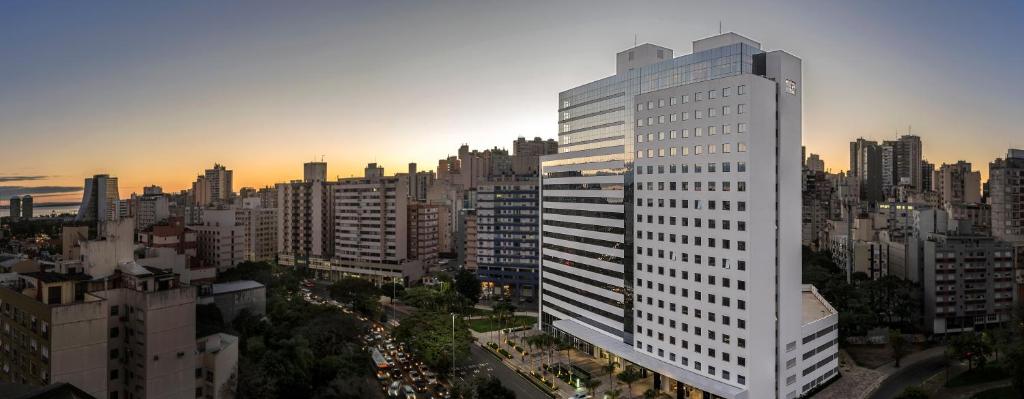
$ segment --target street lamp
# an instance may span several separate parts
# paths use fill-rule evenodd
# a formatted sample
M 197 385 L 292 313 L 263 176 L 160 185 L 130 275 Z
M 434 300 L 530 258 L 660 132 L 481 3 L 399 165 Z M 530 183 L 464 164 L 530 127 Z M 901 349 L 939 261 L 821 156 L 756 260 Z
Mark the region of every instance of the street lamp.
M 455 319 L 456 315 L 453 311 L 451 314 L 452 318 L 452 372 L 453 380 L 455 375 L 456 351 L 456 345 L 455 336 L 456 332 L 455 325 Z

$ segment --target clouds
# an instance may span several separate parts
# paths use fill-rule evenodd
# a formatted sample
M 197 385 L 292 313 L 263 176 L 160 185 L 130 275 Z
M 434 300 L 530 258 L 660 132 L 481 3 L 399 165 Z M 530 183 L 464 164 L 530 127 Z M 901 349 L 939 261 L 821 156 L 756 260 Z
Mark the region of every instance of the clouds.
M 23 181 L 32 181 L 43 180 L 48 178 L 51 176 L 34 175 L 32 176 L 0 176 L 0 183 L 14 182 Z
M 47 196 L 78 193 L 82 191 L 84 187 L 78 186 L 36 186 L 32 187 L 26 186 L 0 186 L 0 199 L 5 199 L 14 196 L 19 195 Z

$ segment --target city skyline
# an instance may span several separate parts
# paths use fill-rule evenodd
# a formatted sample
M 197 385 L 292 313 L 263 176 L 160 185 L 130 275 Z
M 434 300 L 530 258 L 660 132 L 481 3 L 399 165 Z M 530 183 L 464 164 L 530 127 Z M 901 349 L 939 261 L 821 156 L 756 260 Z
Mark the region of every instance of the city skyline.
M 83 178 L 104 172 L 119 177 L 122 198 L 153 183 L 173 192 L 187 188 L 197 175 L 217 161 L 238 172 L 235 187 L 260 187 L 299 178 L 299 163 L 325 157 L 331 178 L 357 176 L 365 163 L 375 161 L 394 173 L 413 161 L 427 171 L 465 142 L 473 148 L 505 147 L 518 136 L 554 138 L 558 123 L 548 109 L 557 102 L 557 90 L 611 73 L 608 55 L 645 42 L 689 53 L 689 41 L 725 30 L 761 39 L 767 47 L 784 42 L 795 55 L 815 61 L 805 66 L 804 142 L 808 153 L 819 153 L 833 172 L 847 168 L 848 142 L 857 138 L 892 139 L 912 128 L 924 143 L 924 158 L 937 165 L 967 160 L 987 178 L 987 163 L 1023 143 L 1015 142 L 1012 94 L 1024 87 L 1024 78 L 998 71 L 1023 56 L 1003 50 L 1008 39 L 1024 32 L 1011 21 L 1023 13 L 1018 3 L 988 8 L 909 2 L 885 5 L 884 13 L 877 13 L 878 4 L 815 4 L 797 8 L 738 5 L 761 12 L 737 14 L 727 5 L 651 3 L 672 11 L 653 18 L 630 8 L 601 12 L 569 3 L 525 6 L 438 4 L 264 6 L 237 10 L 227 5 L 191 4 L 132 6 L 95 4 L 49 7 L 45 4 L 5 5 L 0 20 L 0 49 L 13 56 L 0 65 L 0 75 L 11 83 L 0 96 L 0 127 L 10 147 L 43 150 L 10 152 L 0 177 L 1 203 L 12 194 L 32 194 L 40 203 L 78 201 Z M 564 39 L 588 45 L 574 47 L 573 57 L 564 57 Z M 485 85 L 487 96 L 443 94 L 475 92 Z M 349 40 L 357 32 L 376 40 Z M 453 23 L 451 12 L 467 16 Z M 985 112 L 955 112 L 969 107 Z M 602 24 L 613 14 L 617 23 Z M 508 123 L 485 123 L 495 117 Z M 565 15 L 557 22 L 547 15 Z M 957 62 L 933 62 L 949 57 Z

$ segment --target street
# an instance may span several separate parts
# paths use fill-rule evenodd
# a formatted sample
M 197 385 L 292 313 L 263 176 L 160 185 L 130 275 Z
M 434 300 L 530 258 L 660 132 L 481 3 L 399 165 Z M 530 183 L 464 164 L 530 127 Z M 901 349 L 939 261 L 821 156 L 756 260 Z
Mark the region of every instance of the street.
M 473 363 L 486 364 L 492 375 L 498 378 L 505 387 L 515 392 L 517 398 L 542 398 L 549 397 L 546 393 L 513 370 L 478 345 L 473 344 L 470 348 L 470 355 Z
M 918 385 L 928 378 L 943 370 L 945 366 L 944 355 L 937 355 L 904 367 L 904 368 L 889 376 L 870 397 L 872 399 L 889 399 L 895 397 L 909 386 Z

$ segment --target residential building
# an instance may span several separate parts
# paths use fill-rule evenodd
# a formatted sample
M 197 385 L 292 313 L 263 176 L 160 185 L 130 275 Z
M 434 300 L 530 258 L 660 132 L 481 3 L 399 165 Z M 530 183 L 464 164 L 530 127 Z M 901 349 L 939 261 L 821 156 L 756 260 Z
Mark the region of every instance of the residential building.
M 805 162 L 805 168 L 810 171 L 815 172 L 825 172 L 824 162 L 818 154 L 811 153 L 808 157 Z
M 327 166 L 326 162 L 308 162 L 304 164 L 303 177 L 303 182 L 327 181 Z
M 165 194 L 159 193 L 146 192 L 143 196 L 135 198 L 137 209 L 135 212 L 136 229 L 140 231 L 144 230 L 156 224 L 166 220 L 170 217 L 170 202 Z
M 0 288 L 0 322 L 6 331 L 16 330 L 22 339 L 11 341 L 12 350 L 0 352 L 0 380 L 44 386 L 56 381 L 71 383 L 96 398 L 194 398 L 195 288 L 179 283 L 178 277 L 169 271 L 141 266 L 133 260 L 132 220 L 107 222 L 101 239 L 81 242 L 82 260 L 62 263 L 53 271 L 24 273 Z
M 239 263 L 247 259 L 246 252 L 249 244 L 246 239 L 247 231 L 244 221 L 239 219 L 235 209 L 204 209 L 201 224 L 188 225 L 187 229 L 195 233 L 197 254 L 198 258 L 204 263 L 215 267 L 220 272 L 234 267 Z
M 384 169 L 372 162 L 366 167 L 363 177 L 339 179 L 334 191 L 335 239 L 334 256 L 341 260 L 363 261 L 384 263 L 397 262 L 408 257 L 408 184 L 405 177 L 394 176 L 390 177 L 384 176 Z
M 897 142 L 887 140 L 882 142 L 880 147 L 881 155 L 881 160 L 882 192 L 886 199 L 893 197 L 895 193 L 895 187 L 899 184 L 899 179 L 897 175 Z
M 438 257 L 438 219 L 440 206 L 436 205 L 420 203 L 410 203 L 408 207 L 408 225 L 407 230 L 409 245 L 407 259 L 422 261 L 426 265 L 432 265 L 437 263 Z
M 235 209 L 236 219 L 243 226 L 245 234 L 245 260 L 257 262 L 272 262 L 276 259 L 277 251 L 277 234 L 278 208 L 263 208 L 260 197 L 244 198 L 240 207 Z
M 813 288 L 800 284 L 801 120 L 801 60 L 782 51 L 764 52 L 756 42 L 730 32 L 694 42 L 692 54 L 673 58 L 671 49 L 646 44 L 618 53 L 616 75 L 559 93 L 559 154 L 541 157 L 541 328 L 570 338 L 576 348 L 614 363 L 630 362 L 654 373 L 654 389 L 680 397 L 795 398 L 838 376 L 837 314 Z
M 465 257 L 463 263 L 463 268 L 469 272 L 477 273 L 479 269 L 479 265 L 478 256 L 479 250 L 477 213 L 477 209 L 464 209 L 465 214 L 463 219 L 465 224 L 464 232 L 465 236 L 464 249 Z
M 980 172 L 976 171 L 972 171 L 972 167 L 969 162 L 959 161 L 954 164 L 944 164 L 939 168 L 936 181 L 936 189 L 939 193 L 940 199 L 940 204 L 943 206 L 950 203 L 977 203 L 981 202 L 980 194 L 981 190 L 980 181 Z
M 23 220 L 30 220 L 34 217 L 33 202 L 33 197 L 30 195 L 24 195 L 21 199 L 21 215 L 20 215 Z
M 279 263 L 285 265 L 305 265 L 310 257 L 329 259 L 333 255 L 334 245 L 334 187 L 336 183 L 316 180 L 310 181 L 300 181 L 296 180 L 288 183 L 279 183 L 275 185 L 276 198 L 275 203 L 278 210 L 277 233 L 277 251 L 279 255 Z
M 1006 157 L 1001 159 L 997 159 L 989 164 L 989 196 L 988 201 L 991 207 L 991 232 L 993 236 L 1001 240 L 1009 242 L 1015 247 L 1016 267 L 1016 281 L 1018 285 L 1018 298 L 1024 298 L 1024 150 L 1018 149 L 1008 149 Z
M 86 221 L 97 221 L 99 226 L 103 226 L 103 222 L 116 219 L 118 214 L 116 204 L 120 197 L 119 196 L 117 178 L 105 174 L 101 174 L 85 179 L 82 201 L 75 220 Z
M 828 221 L 833 212 L 833 187 L 825 172 L 807 169 L 803 170 L 802 208 L 802 244 L 816 248 L 827 243 Z M 812 157 L 817 156 L 812 153 Z
M 1013 267 L 1013 246 L 1009 243 L 986 236 L 956 233 L 930 234 L 924 241 L 923 275 L 925 328 L 932 334 L 938 334 L 971 331 L 990 325 L 1004 323 L 1012 319 L 1014 290 Z
M 883 181 L 882 148 L 877 142 L 860 138 L 850 144 L 850 168 L 848 173 L 857 181 L 859 188 L 859 200 L 869 202 L 876 202 L 884 200 Z
M 21 208 L 22 210 L 21 201 L 21 197 L 17 196 L 12 196 L 9 201 L 9 221 L 13 223 L 19 221 L 21 218 Z
M 218 333 L 199 338 L 196 342 L 195 396 L 210 399 L 232 399 L 236 397 L 237 388 L 238 360 L 238 337 L 223 333 Z
M 902 136 L 896 141 L 895 152 L 895 177 L 894 184 L 899 185 L 908 185 L 913 189 L 919 191 L 923 190 L 924 184 L 924 178 L 922 174 L 922 167 L 923 163 L 922 156 L 922 143 L 920 137 L 915 135 L 908 134 Z
M 935 170 L 935 165 L 931 163 L 926 160 L 921 160 L 921 170 L 920 174 L 921 178 L 921 186 L 920 191 L 930 192 L 935 190 L 934 180 Z
M 488 287 L 485 295 L 505 297 L 521 300 L 535 298 L 538 285 L 538 244 L 539 238 L 538 181 L 536 177 L 523 176 L 519 177 L 492 178 L 476 188 L 476 207 L 472 222 L 467 215 L 467 270 L 470 262 L 471 251 L 476 250 L 472 257 L 479 280 Z

